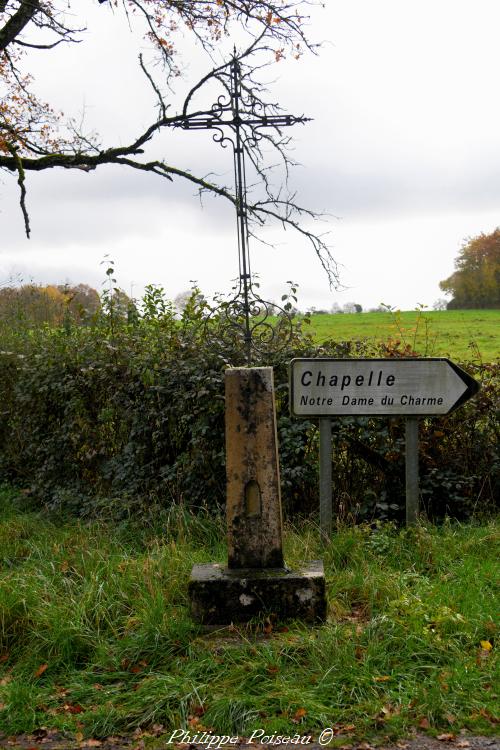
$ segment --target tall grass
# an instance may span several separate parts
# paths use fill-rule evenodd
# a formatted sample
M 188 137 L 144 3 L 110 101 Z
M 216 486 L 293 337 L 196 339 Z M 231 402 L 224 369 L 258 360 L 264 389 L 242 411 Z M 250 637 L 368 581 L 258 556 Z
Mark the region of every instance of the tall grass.
M 224 524 L 221 518 L 190 514 L 178 508 L 159 516 L 154 525 L 58 523 L 18 509 L 16 496 L 6 490 L 1 493 L 0 556 L 0 732 L 15 734 L 43 726 L 101 736 L 159 724 L 167 730 L 212 728 L 217 733 L 246 735 L 255 729 L 316 734 L 327 725 L 340 734 L 398 736 L 419 725 L 438 730 L 466 727 L 483 732 L 493 732 L 495 643 L 495 592 L 497 525 L 448 525 L 399 531 L 391 526 L 338 528 L 330 545 L 322 546 L 317 528 L 310 522 L 286 529 L 286 559 L 290 566 L 321 556 L 325 563 L 329 605 L 328 624 L 307 629 L 298 622 L 279 623 L 263 619 L 245 627 L 228 627 L 207 636 L 188 616 L 187 583 L 192 564 L 225 559 Z

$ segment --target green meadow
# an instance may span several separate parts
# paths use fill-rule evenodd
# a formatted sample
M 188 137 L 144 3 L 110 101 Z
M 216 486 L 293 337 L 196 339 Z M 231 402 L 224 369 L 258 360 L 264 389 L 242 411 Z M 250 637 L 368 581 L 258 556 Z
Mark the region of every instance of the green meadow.
M 330 339 L 339 340 L 362 339 L 375 343 L 386 342 L 390 339 L 409 346 L 421 356 L 446 356 L 458 361 L 467 361 L 492 362 L 498 360 L 500 353 L 500 310 L 458 310 L 454 311 L 426 311 L 386 312 L 351 314 L 328 314 L 311 316 L 311 330 L 319 343 Z

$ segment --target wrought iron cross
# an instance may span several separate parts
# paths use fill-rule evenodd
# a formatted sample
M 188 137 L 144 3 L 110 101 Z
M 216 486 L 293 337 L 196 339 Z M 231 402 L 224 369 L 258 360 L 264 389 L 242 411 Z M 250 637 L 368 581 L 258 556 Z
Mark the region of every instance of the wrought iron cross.
M 229 65 L 230 75 L 229 98 L 222 94 L 212 106 L 210 113 L 188 115 L 180 122 L 176 122 L 175 126 L 187 130 L 215 130 L 213 140 L 225 147 L 228 141 L 232 144 L 234 164 L 235 197 L 238 237 L 239 285 L 238 293 L 234 301 L 234 306 L 243 317 L 244 327 L 243 331 L 247 363 L 251 365 L 252 349 L 252 333 L 259 324 L 252 324 L 252 317 L 264 307 L 268 316 L 267 304 L 253 292 L 249 248 L 247 193 L 245 161 L 245 144 L 255 145 L 263 136 L 259 131 L 269 127 L 279 130 L 283 127 L 306 122 L 309 118 L 277 114 L 261 114 L 257 111 L 264 109 L 264 105 L 250 92 L 242 92 L 242 79 L 240 62 L 234 49 L 233 57 Z M 226 135 L 228 129 L 233 137 Z M 251 130 L 248 136 L 245 129 Z

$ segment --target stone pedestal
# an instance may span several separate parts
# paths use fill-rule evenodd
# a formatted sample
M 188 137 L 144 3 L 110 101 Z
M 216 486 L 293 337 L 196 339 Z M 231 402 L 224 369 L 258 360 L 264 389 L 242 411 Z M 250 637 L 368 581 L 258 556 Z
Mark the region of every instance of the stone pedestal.
M 234 570 L 215 564 L 197 565 L 193 567 L 189 588 L 193 618 L 206 626 L 217 625 L 225 625 L 235 622 L 245 622 L 254 617 L 264 614 L 273 614 L 280 620 L 295 618 L 311 624 L 324 621 L 326 617 L 325 581 L 322 561 L 313 561 L 295 571 L 286 571 L 282 569 L 248 569 Z
M 226 444 L 228 567 L 217 564 L 194 565 L 189 583 L 192 617 L 205 626 L 225 625 L 234 622 L 244 622 L 262 614 L 275 614 L 279 619 L 296 618 L 309 623 L 325 621 L 326 615 L 325 581 L 322 561 L 314 561 L 293 572 L 284 566 L 282 547 L 282 521 L 273 374 L 272 368 L 235 368 L 226 371 Z

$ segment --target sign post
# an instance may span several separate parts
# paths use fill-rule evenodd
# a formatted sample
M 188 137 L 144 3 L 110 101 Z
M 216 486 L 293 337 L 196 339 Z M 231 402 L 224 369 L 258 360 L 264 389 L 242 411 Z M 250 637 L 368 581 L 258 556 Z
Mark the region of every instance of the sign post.
M 405 421 L 405 468 L 406 490 L 406 526 L 415 525 L 418 519 L 419 507 L 419 457 L 418 448 L 419 444 L 418 425 L 418 418 L 414 417 L 407 417 Z
M 454 363 L 445 358 L 357 359 L 305 358 L 292 360 L 290 370 L 290 411 L 295 417 L 320 418 L 320 521 L 322 536 L 329 536 L 331 532 L 332 505 L 331 500 L 331 417 L 371 416 L 376 417 L 406 416 L 405 434 L 406 444 L 406 522 L 410 525 L 416 522 L 418 516 L 419 494 L 418 449 L 418 418 L 450 413 L 479 391 L 479 383 Z
M 319 465 L 320 507 L 320 529 L 322 538 L 326 541 L 330 539 L 332 530 L 332 440 L 331 419 L 329 418 L 320 418 L 319 423 L 320 456 Z

